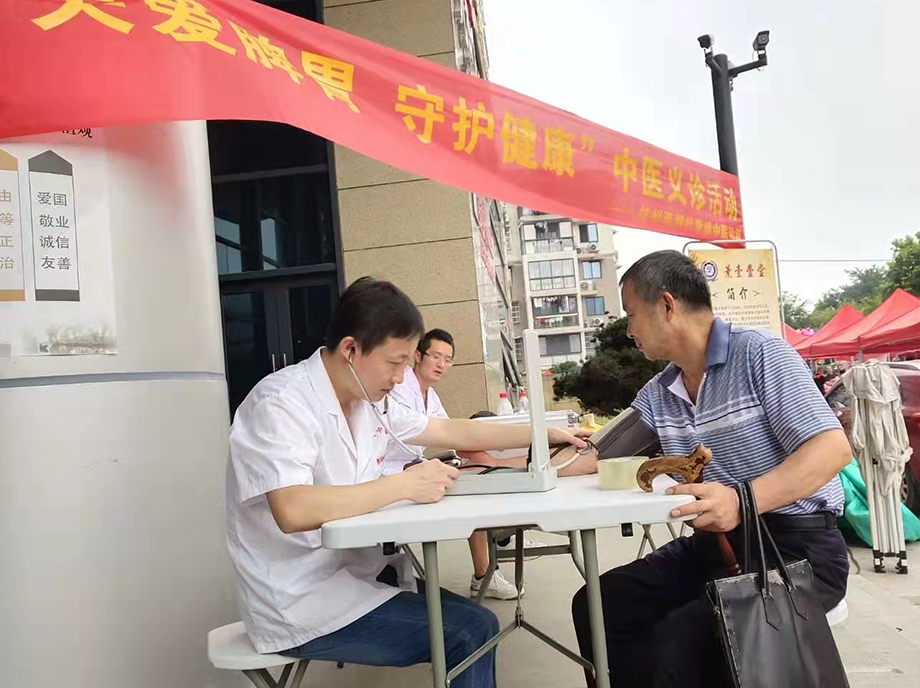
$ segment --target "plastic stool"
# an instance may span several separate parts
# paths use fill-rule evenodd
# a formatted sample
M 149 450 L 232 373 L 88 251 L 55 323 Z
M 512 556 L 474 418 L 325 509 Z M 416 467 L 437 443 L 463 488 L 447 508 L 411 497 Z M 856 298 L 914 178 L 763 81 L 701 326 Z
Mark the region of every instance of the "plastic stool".
M 242 622 L 237 622 L 213 630 L 208 633 L 208 656 L 214 667 L 221 669 L 235 670 L 243 672 L 257 688 L 300 688 L 309 660 L 298 660 L 276 654 L 262 654 L 257 652 L 249 640 Z M 274 667 L 284 667 L 281 674 L 276 681 L 267 670 Z M 291 679 L 291 674 L 296 663 L 297 667 Z

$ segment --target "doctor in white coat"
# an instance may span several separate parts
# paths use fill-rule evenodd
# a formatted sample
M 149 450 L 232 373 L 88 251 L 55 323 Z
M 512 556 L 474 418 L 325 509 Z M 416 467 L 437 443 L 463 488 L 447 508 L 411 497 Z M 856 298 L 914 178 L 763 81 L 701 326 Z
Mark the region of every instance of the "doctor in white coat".
M 408 297 L 390 283 L 362 277 L 343 294 L 333 315 L 327 345 L 308 359 L 286 367 L 259 382 L 236 411 L 231 431 L 226 500 L 227 542 L 237 584 L 242 615 L 250 640 L 259 652 L 377 666 L 407 666 L 431 661 L 424 583 L 415 580 L 404 555 L 386 556 L 380 547 L 333 551 L 323 547 L 319 528 L 328 521 L 368 513 L 398 501 L 437 502 L 457 477 L 458 470 L 438 461 L 423 462 L 397 475 L 383 476 L 387 438 L 392 435 L 409 444 L 458 447 L 465 450 L 504 449 L 526 445 L 530 438 L 529 426 L 503 427 L 461 420 L 432 419 L 394 403 L 385 414 L 375 407 L 398 385 L 424 331 L 421 315 Z M 453 668 L 498 631 L 498 621 L 489 610 L 443 590 L 442 603 L 448 669 Z M 478 660 L 451 683 L 457 688 L 495 688 L 494 649 Z M 586 443 L 569 433 L 551 427 L 549 441 L 583 447 Z

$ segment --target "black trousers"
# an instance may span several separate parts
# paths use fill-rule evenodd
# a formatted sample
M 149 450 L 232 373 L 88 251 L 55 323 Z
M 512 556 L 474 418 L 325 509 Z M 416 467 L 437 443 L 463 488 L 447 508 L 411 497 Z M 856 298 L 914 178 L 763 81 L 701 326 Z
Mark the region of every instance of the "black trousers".
M 675 686 L 682 688 L 719 688 L 732 685 L 716 628 L 714 614 L 705 592 L 707 582 L 727 575 L 714 536 L 698 530 L 694 535 L 671 542 L 642 559 L 609 571 L 600 577 L 611 684 L 617 688 L 661 688 Z M 845 596 L 849 564 L 845 542 L 837 528 L 820 530 L 784 530 L 771 525 L 771 531 L 786 562 L 808 559 L 814 569 L 817 595 L 827 612 Z M 587 610 L 586 591 L 584 586 L 575 596 L 571 605 L 581 655 L 590 661 L 593 656 Z M 740 559 L 743 550 L 736 530 L 728 537 Z M 594 680 L 586 674 L 589 688 L 594 688 Z

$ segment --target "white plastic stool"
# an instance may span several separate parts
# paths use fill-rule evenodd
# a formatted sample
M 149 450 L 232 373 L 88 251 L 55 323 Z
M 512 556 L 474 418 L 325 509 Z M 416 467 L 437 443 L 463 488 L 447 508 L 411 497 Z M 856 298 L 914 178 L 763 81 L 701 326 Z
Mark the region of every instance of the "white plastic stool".
M 242 671 L 257 688 L 300 688 L 309 660 L 298 660 L 276 654 L 259 654 L 250 642 L 242 622 L 237 622 L 213 630 L 208 633 L 208 657 L 215 668 Z M 269 672 L 268 668 L 285 667 L 276 682 Z M 296 663 L 297 668 L 290 683 L 287 682 Z
M 841 623 L 848 617 L 848 606 L 846 600 L 843 599 L 831 610 L 826 615 L 827 621 L 829 626 L 832 627 Z

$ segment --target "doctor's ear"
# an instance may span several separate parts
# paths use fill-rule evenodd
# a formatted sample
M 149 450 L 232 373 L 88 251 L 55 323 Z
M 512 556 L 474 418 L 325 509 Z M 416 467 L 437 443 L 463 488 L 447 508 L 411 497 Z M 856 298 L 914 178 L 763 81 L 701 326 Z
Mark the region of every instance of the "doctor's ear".
M 338 348 L 347 361 L 351 362 L 356 352 L 357 342 L 353 337 L 345 337 L 340 342 Z

